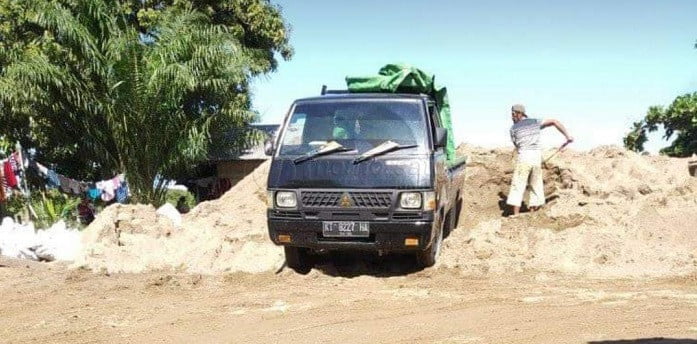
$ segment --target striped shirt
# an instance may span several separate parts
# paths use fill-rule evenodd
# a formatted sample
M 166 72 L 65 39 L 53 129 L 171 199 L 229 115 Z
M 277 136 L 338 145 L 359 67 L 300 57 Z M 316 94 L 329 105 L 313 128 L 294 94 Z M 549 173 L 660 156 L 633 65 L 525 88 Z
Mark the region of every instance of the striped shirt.
M 510 132 L 511 139 L 517 150 L 518 154 L 518 160 L 521 162 L 533 164 L 541 164 L 541 152 L 540 137 L 542 120 L 530 118 L 526 118 L 512 125 Z

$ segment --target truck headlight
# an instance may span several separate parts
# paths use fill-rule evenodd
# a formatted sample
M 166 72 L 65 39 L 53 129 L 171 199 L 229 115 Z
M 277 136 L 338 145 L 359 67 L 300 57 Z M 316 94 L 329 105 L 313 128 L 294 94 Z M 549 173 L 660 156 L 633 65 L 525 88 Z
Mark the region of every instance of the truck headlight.
M 416 209 L 421 208 L 422 204 L 422 196 L 421 192 L 404 192 L 400 194 L 400 207 L 404 209 Z
M 283 208 L 295 208 L 297 205 L 297 201 L 295 192 L 287 191 L 278 191 L 275 196 L 276 206 Z

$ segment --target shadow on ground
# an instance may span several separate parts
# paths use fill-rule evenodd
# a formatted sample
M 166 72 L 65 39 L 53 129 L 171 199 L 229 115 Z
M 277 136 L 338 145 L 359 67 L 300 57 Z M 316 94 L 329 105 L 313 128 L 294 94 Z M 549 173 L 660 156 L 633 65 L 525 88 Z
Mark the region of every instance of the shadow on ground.
M 498 202 L 498 206 L 501 212 L 501 217 L 507 217 L 512 215 L 512 207 L 507 204 L 507 195 L 502 192 L 497 193 L 499 199 Z M 547 207 L 551 206 L 550 203 L 554 201 L 560 197 L 557 195 L 551 195 L 546 197 L 545 203 Z M 525 202 L 523 202 L 520 209 L 520 213 L 526 213 L 530 212 L 530 210 Z
M 337 277 L 346 277 L 350 278 L 364 275 L 378 277 L 388 277 L 408 275 L 423 270 L 417 263 L 414 254 L 401 254 L 393 253 L 381 256 L 377 254 L 368 252 L 347 252 L 337 251 L 318 254 L 313 256 L 314 264 L 314 269 L 318 270 L 327 275 Z
M 655 338 L 650 338 L 627 340 L 620 340 L 598 341 L 593 341 L 587 343 L 589 344 L 697 344 L 697 339 L 679 339 L 669 338 L 657 337 Z

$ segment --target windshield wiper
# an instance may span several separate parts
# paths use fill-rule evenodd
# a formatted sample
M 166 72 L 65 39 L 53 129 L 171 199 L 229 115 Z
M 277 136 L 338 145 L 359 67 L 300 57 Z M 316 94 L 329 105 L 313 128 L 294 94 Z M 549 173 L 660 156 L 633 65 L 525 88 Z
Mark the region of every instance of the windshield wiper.
M 323 146 L 316 150 L 310 152 L 303 156 L 297 158 L 292 161 L 297 164 L 314 158 L 320 156 L 327 155 L 335 153 L 340 152 L 352 151 L 354 149 L 347 148 L 335 141 L 332 141 Z
M 393 151 L 410 148 L 417 147 L 417 144 L 405 145 L 400 145 L 392 141 L 386 141 L 376 147 L 365 152 L 358 157 L 354 159 L 353 163 L 356 164 L 369 159 L 376 156 L 388 153 Z

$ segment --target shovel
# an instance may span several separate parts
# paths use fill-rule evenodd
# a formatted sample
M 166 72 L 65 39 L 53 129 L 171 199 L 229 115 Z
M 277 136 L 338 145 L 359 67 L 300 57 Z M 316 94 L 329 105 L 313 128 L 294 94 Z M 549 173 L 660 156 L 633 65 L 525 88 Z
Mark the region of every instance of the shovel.
M 573 141 L 567 141 L 556 150 L 548 157 L 544 160 L 542 164 L 543 168 L 548 168 L 547 163 L 549 161 L 559 153 L 563 151 L 567 145 L 568 145 Z

